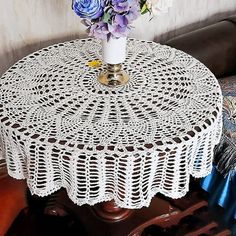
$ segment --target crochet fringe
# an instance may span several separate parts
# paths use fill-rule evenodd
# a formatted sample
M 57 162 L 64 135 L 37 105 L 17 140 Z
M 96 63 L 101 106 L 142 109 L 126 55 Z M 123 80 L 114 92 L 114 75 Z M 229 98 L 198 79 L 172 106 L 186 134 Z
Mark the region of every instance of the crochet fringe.
M 224 133 L 221 138 L 220 143 L 216 146 L 214 151 L 215 153 L 215 160 L 217 170 L 225 177 L 235 171 L 236 171 L 236 146 Z

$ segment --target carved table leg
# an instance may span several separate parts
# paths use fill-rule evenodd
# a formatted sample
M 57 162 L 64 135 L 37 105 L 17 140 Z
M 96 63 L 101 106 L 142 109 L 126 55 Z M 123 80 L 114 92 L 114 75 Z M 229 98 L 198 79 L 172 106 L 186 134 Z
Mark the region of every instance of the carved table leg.
M 67 196 L 66 192 L 60 192 L 61 198 L 60 196 L 59 200 L 64 202 L 59 204 L 63 206 L 77 218 L 83 225 L 89 236 L 140 236 L 145 228 L 153 224 L 165 227 L 165 226 L 172 225 L 172 218 L 175 219 L 179 212 L 178 208 L 173 208 L 167 201 L 160 199 L 154 197 L 149 207 L 144 207 L 138 210 L 133 210 L 121 209 L 115 205 L 114 201 L 97 204 L 93 207 L 87 205 L 79 206 L 75 205 Z
M 101 204 L 96 204 L 93 208 L 93 209 L 97 216 L 106 221 L 111 222 L 109 223 L 116 222 L 123 220 L 127 218 L 131 215 L 133 211 L 129 209 L 126 209 L 120 208 L 116 205 L 114 201 L 108 201 L 110 202 L 99 203 Z
M 60 190 L 50 195 L 45 208 L 44 211 L 44 212 L 46 215 L 57 216 L 65 216 L 69 214 L 67 211 L 66 207 L 63 204 L 63 202 L 61 198 L 63 194 L 62 193 L 63 190 Z

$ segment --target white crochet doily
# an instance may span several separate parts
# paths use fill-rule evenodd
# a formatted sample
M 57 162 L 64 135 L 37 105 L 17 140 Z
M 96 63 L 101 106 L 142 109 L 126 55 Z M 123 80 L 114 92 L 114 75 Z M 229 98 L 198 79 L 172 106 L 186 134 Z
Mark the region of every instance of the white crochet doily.
M 211 72 L 201 63 L 187 54 L 169 47 L 151 42 L 128 39 L 127 57 L 123 67 L 130 76 L 130 82 L 124 87 L 109 88 L 102 85 L 96 79 L 105 66 L 94 68 L 89 66 L 88 62 L 95 59 L 101 59 L 101 47 L 99 41 L 92 39 L 83 39 L 54 45 L 36 52 L 20 60 L 4 74 L 1 80 L 0 97 L 1 140 L 3 149 L 3 155 L 7 162 L 9 174 L 17 179 L 26 178 L 30 189 L 33 194 L 44 196 L 64 187 L 72 201 L 79 205 L 87 203 L 91 205 L 100 202 L 114 199 L 118 206 L 126 208 L 139 208 L 149 205 L 152 197 L 158 192 L 173 198 L 183 197 L 188 190 L 190 174 L 196 177 L 205 176 L 211 171 L 214 145 L 220 140 L 221 126 L 222 95 L 217 81 Z

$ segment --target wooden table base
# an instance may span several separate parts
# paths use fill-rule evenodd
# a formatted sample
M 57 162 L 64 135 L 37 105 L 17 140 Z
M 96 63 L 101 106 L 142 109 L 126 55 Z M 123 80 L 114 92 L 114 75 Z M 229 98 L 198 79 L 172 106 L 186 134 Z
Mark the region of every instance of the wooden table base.
M 47 212 L 49 215 L 51 210 L 54 216 L 56 212 L 59 209 L 63 209 L 74 215 L 83 225 L 89 236 L 140 236 L 145 228 L 153 224 L 158 225 L 164 227 L 174 225 L 179 212 L 178 208 L 173 208 L 167 201 L 160 199 L 154 197 L 149 207 L 143 207 L 142 209 L 134 210 L 130 210 L 118 208 L 113 201 L 104 203 L 98 204 L 93 207 L 87 205 L 79 206 L 75 205 L 67 196 L 66 191 L 60 191 L 58 196 L 53 207 L 52 203 L 49 208 Z M 62 215 L 61 210 L 57 215 Z
M 112 223 L 125 220 L 127 218 L 133 213 L 133 210 L 128 209 L 124 209 L 117 206 L 114 201 L 110 201 L 108 202 L 104 202 L 96 205 L 92 207 L 90 207 L 95 214 L 96 214 L 98 218 L 102 219 L 103 221 L 107 221 L 108 223 Z

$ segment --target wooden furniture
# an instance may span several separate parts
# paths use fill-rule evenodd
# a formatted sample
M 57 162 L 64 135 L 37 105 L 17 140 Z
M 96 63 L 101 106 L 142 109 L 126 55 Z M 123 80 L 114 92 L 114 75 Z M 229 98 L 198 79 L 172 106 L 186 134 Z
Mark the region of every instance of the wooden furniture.
M 156 222 L 164 225 L 176 220 L 178 210 L 171 208 L 167 202 L 152 200 L 153 196 L 158 192 L 173 198 L 179 198 L 187 194 L 190 176 L 199 177 L 207 175 L 210 171 L 214 145 L 219 141 L 221 126 L 221 91 L 214 76 L 206 67 L 190 56 L 182 52 L 160 44 L 132 39 L 128 40 L 127 64 L 126 68 L 131 78 L 129 83 L 123 87 L 108 88 L 102 85 L 96 80 L 96 76 L 102 68 L 89 68 L 89 61 L 100 57 L 100 43 L 93 39 L 84 39 L 51 46 L 20 60 L 3 75 L 1 90 L 5 95 L 1 97 L 0 114 L 2 128 L 1 132 L 9 173 L 16 178 L 27 178 L 27 183 L 32 193 L 41 196 L 46 196 L 64 187 L 69 198 L 76 204 L 83 205 L 77 209 L 82 220 L 88 223 L 87 229 L 92 236 L 99 230 L 104 235 L 140 235 L 145 227 Z M 69 210 L 71 203 L 64 197 L 65 202 L 57 201 Z M 102 227 L 93 229 L 89 223 Z M 62 214 L 54 210 L 50 210 L 54 214 Z M 92 206 L 87 209 L 86 204 Z
M 14 179 L 7 175 L 6 169 L 5 166 L 0 164 L 0 236 L 5 235 L 5 234 L 20 211 L 27 206 L 26 197 L 26 181 L 24 180 L 18 180 Z

